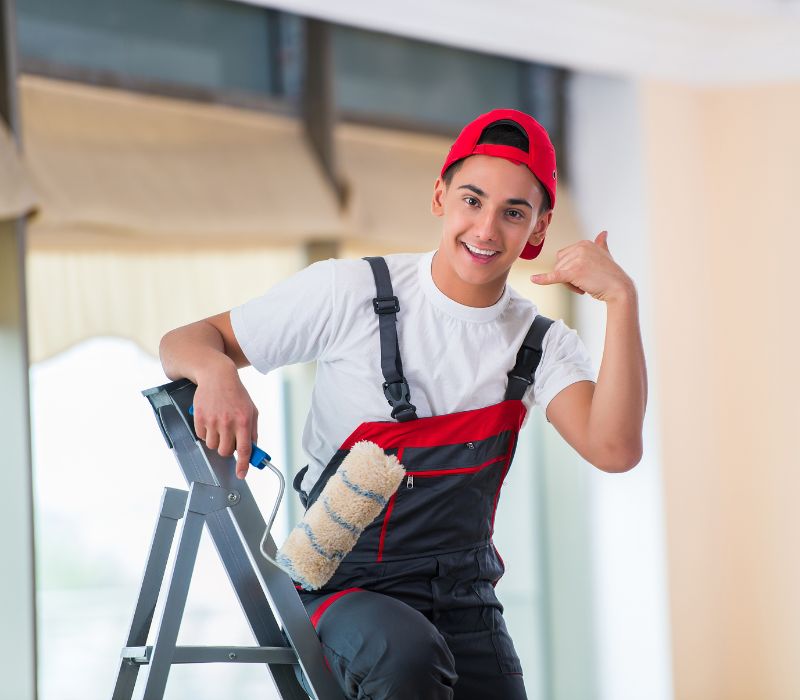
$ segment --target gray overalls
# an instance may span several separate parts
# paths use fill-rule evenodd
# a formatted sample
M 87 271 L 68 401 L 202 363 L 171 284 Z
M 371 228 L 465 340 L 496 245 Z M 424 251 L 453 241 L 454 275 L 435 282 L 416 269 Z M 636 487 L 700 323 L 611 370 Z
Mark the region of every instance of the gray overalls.
M 377 291 L 374 307 L 379 319 L 384 392 L 392 408 L 392 421 L 362 423 L 341 445 L 308 495 L 300 489 L 304 468 L 293 481 L 305 508 L 309 508 L 355 442 L 368 439 L 399 458 L 408 476 L 380 514 L 364 531 L 353 550 L 344 558 L 330 581 L 319 591 L 298 590 L 322 643 L 327 663 L 349 698 L 364 700 L 485 700 L 489 698 L 526 699 L 520 663 L 509 635 L 494 588 L 505 568 L 492 539 L 495 513 L 502 483 L 510 466 L 526 409 L 521 399 L 540 359 L 543 338 L 552 321 L 540 316 L 534 320 L 510 373 L 505 399 L 496 405 L 452 414 L 417 418 L 403 374 L 396 329 L 397 298 L 393 296 L 388 269 L 383 258 L 367 258 L 375 276 Z

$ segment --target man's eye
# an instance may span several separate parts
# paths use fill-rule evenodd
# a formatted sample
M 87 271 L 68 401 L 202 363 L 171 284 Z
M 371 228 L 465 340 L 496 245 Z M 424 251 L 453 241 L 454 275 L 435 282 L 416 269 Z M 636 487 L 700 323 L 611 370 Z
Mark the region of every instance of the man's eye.
M 478 200 L 474 197 L 468 196 L 464 198 L 465 203 L 466 203 L 470 206 L 475 206 L 479 204 Z
M 524 218 L 522 213 L 518 210 L 508 210 L 507 213 L 513 218 L 518 218 L 516 219 Z

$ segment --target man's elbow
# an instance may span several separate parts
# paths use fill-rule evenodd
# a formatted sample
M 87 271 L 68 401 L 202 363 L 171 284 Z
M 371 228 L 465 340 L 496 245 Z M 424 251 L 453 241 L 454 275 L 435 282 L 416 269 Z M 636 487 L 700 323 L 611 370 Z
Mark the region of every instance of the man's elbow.
M 162 335 L 159 345 L 159 358 L 166 376 L 171 380 L 181 379 L 180 373 L 173 367 L 172 357 L 172 344 L 176 328 Z
M 614 445 L 608 447 L 594 459 L 590 460 L 595 467 L 607 473 L 623 473 L 631 470 L 641 461 L 643 454 L 643 447 L 641 441 L 636 441 L 630 443 Z

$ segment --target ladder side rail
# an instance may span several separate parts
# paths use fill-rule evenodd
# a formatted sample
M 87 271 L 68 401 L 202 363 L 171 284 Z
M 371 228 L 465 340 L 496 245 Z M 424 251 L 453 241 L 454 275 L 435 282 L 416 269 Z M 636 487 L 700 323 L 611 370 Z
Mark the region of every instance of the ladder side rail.
M 162 700 L 173 658 L 180 626 L 202 534 L 209 497 L 208 491 L 203 488 L 204 484 L 193 483 L 190 488 L 178 539 L 176 554 L 168 581 L 166 598 L 157 628 L 149 663 L 144 674 L 143 691 L 142 700 Z
M 155 527 L 125 647 L 142 646 L 146 644 L 161 587 L 165 573 L 178 521 L 182 518 L 189 492 L 172 488 L 165 488 L 162 497 Z M 126 658 L 122 658 L 114 690 L 112 696 L 112 700 L 131 700 L 140 666 Z
M 209 513 L 205 519 L 213 542 L 258 646 L 287 646 L 287 640 L 282 634 L 264 591 L 263 586 L 244 547 L 230 514 L 240 506 L 243 499 L 248 499 L 255 503 L 248 486 L 234 477 L 235 482 L 226 491 L 237 494 L 239 500 L 225 509 Z M 225 487 L 210 469 L 204 448 L 191 431 L 175 406 L 171 404 L 158 408 L 160 419 L 173 447 L 173 453 L 185 478 L 191 483 L 202 483 L 219 485 Z M 274 683 L 284 700 L 308 700 L 308 695 L 302 688 L 292 668 L 283 664 L 267 665 Z
M 195 385 L 189 382 L 170 392 L 174 411 L 167 407 L 160 408 L 161 420 L 175 447 L 176 454 L 184 451 L 191 452 L 191 467 L 194 473 L 240 495 L 235 506 L 224 512 L 215 513 L 208 521 L 212 537 L 221 556 L 230 549 L 231 522 L 235 528 L 237 541 L 243 545 L 248 555 L 248 563 L 243 569 L 248 573 L 256 571 L 261 581 L 260 586 L 270 599 L 273 614 L 279 619 L 291 645 L 296 649 L 299 663 L 313 691 L 320 700 L 343 700 L 343 694 L 335 678 L 326 665 L 321 643 L 290 577 L 263 557 L 260 552 L 261 538 L 266 527 L 266 522 L 245 480 L 239 480 L 235 475 L 233 457 L 222 457 L 214 450 L 210 450 L 196 438 L 188 411 L 193 401 Z M 274 559 L 276 546 L 270 535 L 265 543 L 268 551 Z M 305 700 L 307 695 L 298 685 L 299 691 L 298 700 Z M 228 520 L 219 530 L 215 530 L 216 521 Z M 194 450 L 188 450 L 187 431 Z M 275 644 L 258 640 L 259 645 Z
M 298 660 L 312 688 L 321 700 L 342 700 L 343 694 L 336 680 L 325 664 L 321 643 L 290 577 L 263 557 L 260 552 L 261 537 L 266 525 L 255 500 L 243 498 L 231 515 L 249 554 L 253 565 L 258 572 L 276 615 L 280 619 L 285 633 L 293 647 L 297 650 Z M 271 535 L 265 543 L 265 550 L 274 558 L 277 549 Z M 211 456 L 212 466 L 217 459 Z
M 246 482 L 236 479 L 233 459 L 220 457 L 217 452 L 209 450 L 196 437 L 188 410 L 193 401 L 195 386 L 186 379 L 144 392 L 155 411 L 165 438 L 171 447 L 187 482 L 198 481 L 216 485 L 238 495 L 238 501 L 229 508 L 209 514 L 206 521 L 213 540 L 258 644 L 265 647 L 291 644 L 297 655 L 297 660 L 311 686 L 312 695 L 320 700 L 342 700 L 344 696 L 335 679 L 326 666 L 321 644 L 290 578 L 262 557 L 259 550 L 260 538 L 265 528 L 265 521 Z M 283 664 L 268 667 L 279 690 L 285 700 L 307 700 L 308 694 L 303 690 L 292 669 Z M 274 554 L 275 544 L 270 537 L 266 545 Z M 285 625 L 283 633 L 278 626 L 276 617 Z

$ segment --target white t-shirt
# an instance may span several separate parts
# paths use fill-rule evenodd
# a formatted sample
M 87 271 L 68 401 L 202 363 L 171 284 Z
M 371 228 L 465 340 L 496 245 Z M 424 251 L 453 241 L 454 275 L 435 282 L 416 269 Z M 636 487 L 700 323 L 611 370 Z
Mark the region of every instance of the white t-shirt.
M 361 422 L 393 420 L 382 387 L 378 318 L 372 305 L 376 292 L 371 266 L 364 260 L 331 259 L 313 264 L 273 287 L 263 295 L 231 310 L 231 322 L 236 337 L 250 363 L 262 373 L 297 362 L 317 361 L 316 378 L 301 444 L 309 457 L 309 467 L 300 487 L 308 493 L 337 449 Z M 385 256 L 395 293 L 400 303 L 397 326 L 403 370 L 418 417 L 447 414 L 491 405 L 504 400 L 508 372 L 514 366 L 517 352 L 537 312 L 535 306 L 507 285 L 499 301 L 489 308 L 462 306 L 439 291 L 431 277 L 431 264 L 435 250 L 424 254 L 400 254 Z M 545 335 L 542 359 L 523 401 L 530 410 L 532 402 L 545 409 L 552 398 L 573 382 L 596 379 L 589 355 L 576 332 L 557 320 Z

